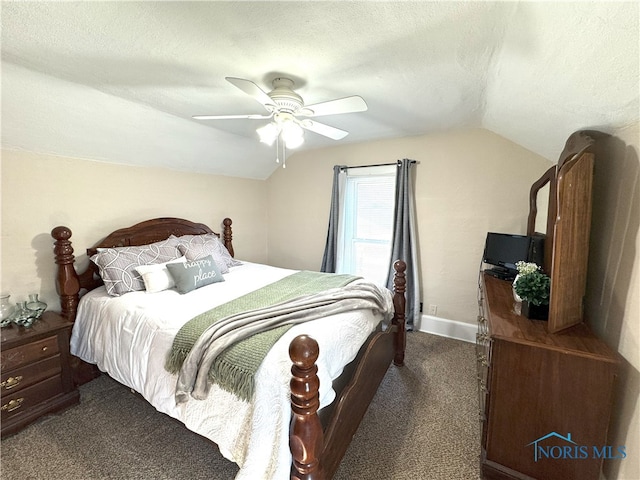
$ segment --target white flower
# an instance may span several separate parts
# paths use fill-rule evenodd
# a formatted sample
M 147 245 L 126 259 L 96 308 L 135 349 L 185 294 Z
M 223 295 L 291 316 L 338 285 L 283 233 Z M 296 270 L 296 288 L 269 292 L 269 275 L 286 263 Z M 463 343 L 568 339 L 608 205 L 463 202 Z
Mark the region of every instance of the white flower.
M 533 273 L 539 270 L 540 270 L 540 268 L 537 264 L 529 262 L 520 261 L 516 263 L 516 267 L 518 271 L 519 275 L 525 275 Z

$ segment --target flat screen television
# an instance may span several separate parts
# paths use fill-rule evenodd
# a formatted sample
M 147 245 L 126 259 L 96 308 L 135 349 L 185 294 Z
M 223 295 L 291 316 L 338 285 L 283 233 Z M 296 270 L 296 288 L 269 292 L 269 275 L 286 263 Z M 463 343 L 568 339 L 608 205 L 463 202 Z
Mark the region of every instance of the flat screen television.
M 521 261 L 530 261 L 531 253 L 532 237 L 521 235 L 490 232 L 487 234 L 483 256 L 483 262 L 494 266 L 494 269 L 488 269 L 489 273 L 493 273 L 502 278 L 514 278 L 517 273 L 516 262 Z

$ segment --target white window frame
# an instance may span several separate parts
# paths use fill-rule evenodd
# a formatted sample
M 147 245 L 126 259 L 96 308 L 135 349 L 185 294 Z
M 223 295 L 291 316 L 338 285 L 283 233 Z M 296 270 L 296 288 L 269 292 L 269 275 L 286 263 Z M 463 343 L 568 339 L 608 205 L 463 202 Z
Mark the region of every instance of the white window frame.
M 355 231 L 357 219 L 355 212 L 357 208 L 355 196 L 357 183 L 362 182 L 379 182 L 388 184 L 390 180 L 395 187 L 397 172 L 397 165 L 386 165 L 380 166 L 354 168 L 347 170 L 340 196 L 340 207 L 336 272 L 364 275 L 357 271 L 356 258 L 354 252 L 356 244 L 385 245 L 389 248 L 384 264 L 385 266 L 378 276 L 366 279 L 384 286 L 391 255 L 391 243 L 393 231 L 393 213 L 395 206 L 395 188 L 391 188 L 391 199 L 389 223 L 390 227 L 387 240 L 355 237 Z

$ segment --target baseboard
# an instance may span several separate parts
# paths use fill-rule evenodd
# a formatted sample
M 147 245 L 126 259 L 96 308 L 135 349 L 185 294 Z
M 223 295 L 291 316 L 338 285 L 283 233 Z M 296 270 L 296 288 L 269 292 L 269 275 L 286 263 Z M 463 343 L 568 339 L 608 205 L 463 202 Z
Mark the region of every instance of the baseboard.
M 477 325 L 442 318 L 429 315 L 422 315 L 421 318 L 418 330 L 424 332 L 440 336 L 461 340 L 466 342 L 475 343 L 477 330 Z

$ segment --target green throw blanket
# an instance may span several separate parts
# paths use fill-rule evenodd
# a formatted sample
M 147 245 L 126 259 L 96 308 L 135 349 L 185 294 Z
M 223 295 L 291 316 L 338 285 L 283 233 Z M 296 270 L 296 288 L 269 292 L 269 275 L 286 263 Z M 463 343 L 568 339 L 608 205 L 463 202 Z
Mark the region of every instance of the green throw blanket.
M 299 271 L 280 280 L 198 315 L 186 323 L 177 334 L 165 365 L 166 370 L 172 373 L 178 373 L 192 348 L 205 330 L 221 319 L 244 312 L 264 308 L 305 295 L 314 294 L 332 288 L 345 286 L 359 277 L 351 275 L 333 274 L 305 271 Z M 209 372 L 209 379 L 224 389 L 233 393 L 244 400 L 252 398 L 255 373 L 270 349 L 276 342 L 293 325 L 283 325 L 278 327 L 256 334 L 229 347 L 216 358 Z

